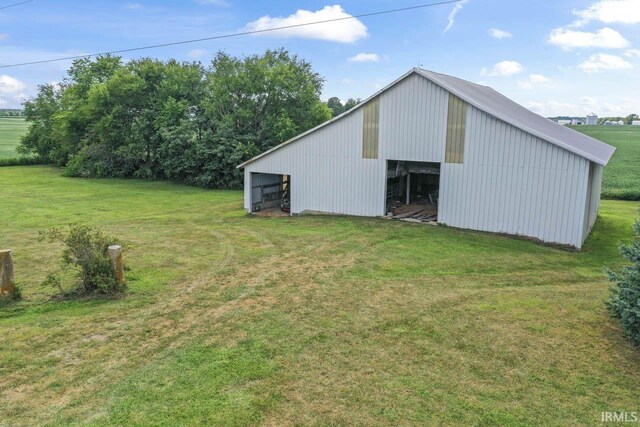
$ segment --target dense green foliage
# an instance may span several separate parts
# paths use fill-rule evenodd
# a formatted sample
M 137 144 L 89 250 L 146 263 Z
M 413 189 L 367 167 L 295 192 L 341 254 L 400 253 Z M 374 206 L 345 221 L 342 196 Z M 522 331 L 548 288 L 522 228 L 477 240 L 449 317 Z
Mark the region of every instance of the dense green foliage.
M 640 126 L 572 126 L 573 129 L 616 147 L 616 151 L 603 172 L 602 194 L 603 198 L 630 200 L 640 200 Z
M 327 102 L 327 106 L 331 109 L 333 118 L 349 110 L 358 105 L 361 101 L 358 97 L 358 99 L 349 98 L 343 105 L 341 101 L 338 97 L 330 97 Z
M 83 295 L 96 294 L 111 294 L 119 290 L 108 253 L 108 247 L 118 242 L 116 238 L 106 235 L 102 230 L 92 227 L 81 225 L 71 225 L 68 230 L 53 228 L 41 235 L 52 240 L 62 243 L 65 247 L 62 253 L 62 264 L 64 274 L 70 269 L 77 271 L 77 280 L 71 290 L 65 290 L 62 275 L 55 273 L 49 274 L 42 285 L 52 286 L 66 294 L 70 292 Z
M 240 59 L 223 53 L 217 54 L 209 67 L 196 63 L 182 63 L 172 60 L 166 62 L 150 59 L 132 60 L 124 65 L 118 57 L 104 56 L 95 60 L 83 59 L 75 61 L 62 85 L 41 85 L 37 97 L 25 103 L 26 117 L 33 125 L 22 141 L 21 151 L 35 153 L 53 164 L 69 166 L 67 172 L 70 176 L 166 178 L 208 187 L 238 188 L 242 180 L 241 172 L 235 169 L 238 164 L 330 118 L 332 112 L 319 100 L 323 79 L 313 71 L 310 64 L 283 50 L 277 50 Z
M 636 236 L 635 240 L 628 244 L 620 246 L 620 252 L 624 259 L 631 264 L 625 266 L 618 272 L 608 271 L 609 278 L 614 284 L 611 290 L 611 297 L 607 304 L 613 316 L 619 319 L 623 327 L 633 342 L 640 345 L 640 220 L 637 220 L 634 225 L 634 229 Z

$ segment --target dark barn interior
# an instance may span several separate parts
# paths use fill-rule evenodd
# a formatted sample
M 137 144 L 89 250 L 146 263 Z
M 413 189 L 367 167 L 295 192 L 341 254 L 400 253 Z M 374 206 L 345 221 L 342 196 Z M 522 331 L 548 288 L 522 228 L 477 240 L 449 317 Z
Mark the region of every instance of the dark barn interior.
M 388 160 L 387 168 L 386 214 L 395 219 L 408 219 L 423 222 L 437 221 L 440 174 L 440 163 L 399 161 Z

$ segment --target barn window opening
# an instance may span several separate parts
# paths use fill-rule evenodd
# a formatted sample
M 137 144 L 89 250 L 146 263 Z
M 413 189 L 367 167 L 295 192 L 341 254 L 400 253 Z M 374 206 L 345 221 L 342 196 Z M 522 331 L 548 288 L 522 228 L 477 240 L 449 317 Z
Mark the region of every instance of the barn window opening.
M 251 184 L 252 188 L 251 195 L 251 212 L 267 216 L 290 214 L 291 210 L 291 176 L 287 175 L 259 173 L 252 173 Z
M 467 103 L 453 94 L 449 94 L 448 108 L 446 141 L 445 160 L 446 163 L 457 163 L 462 164 L 464 159 L 464 149 L 467 107 Z
M 363 108 L 363 158 L 370 159 L 378 159 L 379 127 L 379 117 L 380 119 L 379 109 L 380 105 L 379 98 L 375 98 L 366 104 Z
M 390 160 L 387 163 L 386 208 L 387 215 L 395 219 L 401 219 L 413 222 L 428 222 L 437 221 L 438 217 L 439 188 L 440 180 L 440 163 L 400 161 Z

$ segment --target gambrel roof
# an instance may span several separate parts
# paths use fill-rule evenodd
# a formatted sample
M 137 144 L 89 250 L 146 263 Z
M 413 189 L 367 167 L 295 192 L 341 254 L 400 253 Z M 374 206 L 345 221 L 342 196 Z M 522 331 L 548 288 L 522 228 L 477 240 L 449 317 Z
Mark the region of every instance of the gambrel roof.
M 477 84 L 451 76 L 417 68 L 415 68 L 370 97 L 354 108 L 271 149 L 237 166 L 241 168 L 254 161 L 317 130 L 326 126 L 359 109 L 369 101 L 390 89 L 403 80 L 415 74 L 423 77 L 465 101 L 469 104 L 490 115 L 528 133 L 603 166 L 607 164 L 616 149 L 607 144 L 554 122 L 535 113 L 513 101 L 489 87 Z

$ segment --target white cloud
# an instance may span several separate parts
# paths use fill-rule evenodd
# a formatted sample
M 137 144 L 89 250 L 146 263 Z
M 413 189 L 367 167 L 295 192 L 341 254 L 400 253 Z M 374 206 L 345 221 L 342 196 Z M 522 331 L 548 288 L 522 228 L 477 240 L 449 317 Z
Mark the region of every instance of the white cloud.
M 598 21 L 609 24 L 617 23 L 626 24 L 633 24 L 640 23 L 640 0 L 601 0 L 594 3 L 586 9 L 574 12 L 580 19 L 573 24 L 576 26 L 584 25 L 592 21 Z
M 606 27 L 594 32 L 577 31 L 564 28 L 558 28 L 553 30 L 549 35 L 548 42 L 558 46 L 565 50 L 569 50 L 575 48 L 624 48 L 629 46 L 629 41 L 624 38 L 618 31 Z
M 22 82 L 10 76 L 6 75 L 0 75 L 0 94 L 6 95 L 7 94 L 15 94 L 25 89 L 26 85 Z
M 596 73 L 602 70 L 631 69 L 634 66 L 619 56 L 600 53 L 590 55 L 589 59 L 578 65 L 578 68 L 588 73 Z
M 638 49 L 629 49 L 625 51 L 624 55 L 628 57 L 640 57 L 640 50 Z
M 597 100 L 595 98 L 587 96 L 584 96 L 579 99 L 581 104 L 586 106 L 591 107 L 595 106 L 597 104 Z
M 510 76 L 518 74 L 524 69 L 521 64 L 515 61 L 506 60 L 495 64 L 490 71 L 485 68 L 481 70 L 481 76 Z
M 140 10 L 144 9 L 144 6 L 142 4 L 136 3 L 129 3 L 124 5 L 124 8 L 128 10 Z
M 464 6 L 468 1 L 469 0 L 462 0 L 455 4 L 455 5 L 448 17 L 448 24 L 442 33 L 446 33 L 454 24 L 456 15 L 462 10 Z
M 203 56 L 207 53 L 207 51 L 202 49 L 192 49 L 194 50 L 190 50 L 188 53 L 189 58 L 196 59 L 197 59 Z
M 545 117 L 566 116 L 573 116 L 584 117 L 589 113 L 594 112 L 600 116 L 625 116 L 629 114 L 640 110 L 640 100 L 627 98 L 624 97 L 611 99 L 609 101 L 599 102 L 594 98 L 590 97 L 581 97 L 578 102 L 566 102 L 554 100 L 539 102 L 530 102 L 526 105 L 529 109 Z
M 360 53 L 348 59 L 349 62 L 359 63 L 374 62 L 379 62 L 381 57 L 377 54 L 373 53 Z
M 529 102 L 527 106 L 530 110 L 536 113 L 546 117 L 550 117 L 570 115 L 575 115 L 579 111 L 583 111 L 579 107 L 574 104 L 564 102 L 554 101 L 548 101 L 546 102 Z
M 489 35 L 490 35 L 495 38 L 501 40 L 506 38 L 510 38 L 513 36 L 510 32 L 494 28 L 493 28 L 489 30 L 488 31 Z
M 549 79 L 543 75 L 539 74 L 530 74 L 529 78 L 532 83 L 541 84 L 550 82 L 549 81 Z
M 552 87 L 549 85 L 550 79 L 541 74 L 530 74 L 527 80 L 519 81 L 518 84 L 521 88 L 528 89 L 532 89 L 536 86 L 543 85 L 547 87 Z
M 321 24 L 301 26 L 260 34 L 275 37 L 282 37 L 286 38 L 295 37 L 314 39 L 344 43 L 353 43 L 368 36 L 367 27 L 359 20 L 355 18 Z M 250 31 L 263 31 L 279 27 L 299 25 L 314 22 L 352 17 L 339 5 L 325 7 L 317 11 L 299 10 L 287 17 L 276 17 L 264 16 L 253 22 L 247 24 L 246 29 Z

